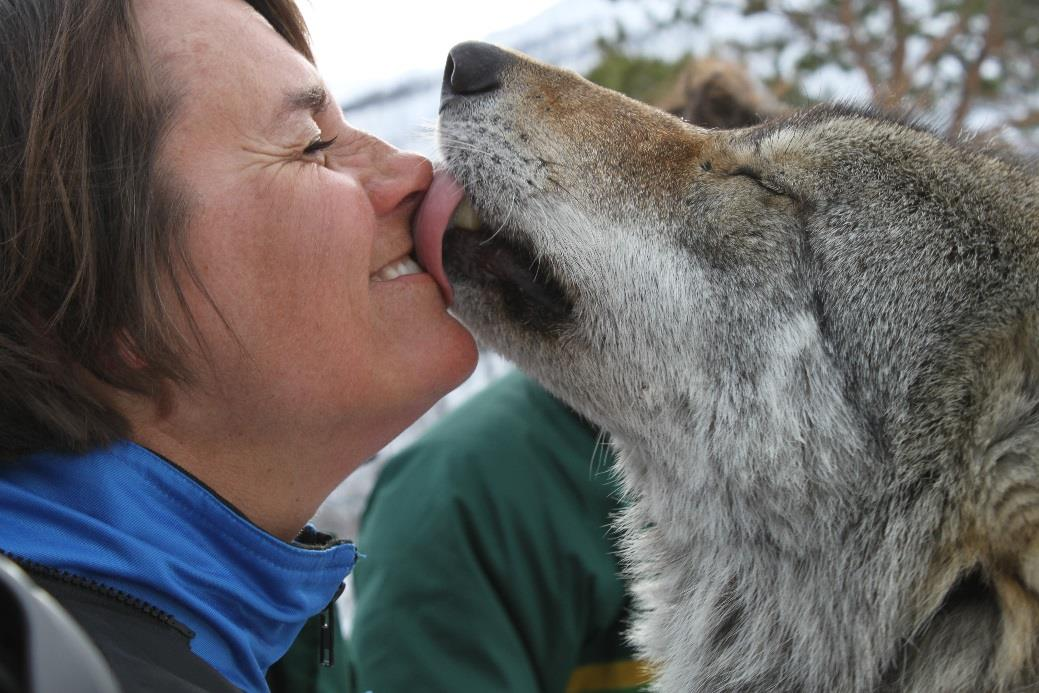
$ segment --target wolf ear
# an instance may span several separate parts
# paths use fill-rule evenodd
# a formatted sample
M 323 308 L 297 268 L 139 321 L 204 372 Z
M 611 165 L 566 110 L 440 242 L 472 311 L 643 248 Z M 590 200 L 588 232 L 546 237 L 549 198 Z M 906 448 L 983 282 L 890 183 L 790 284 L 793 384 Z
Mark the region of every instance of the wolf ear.
M 1032 414 L 1030 421 L 1024 422 L 1007 436 L 992 446 L 982 458 L 985 480 L 981 508 L 982 522 L 990 561 L 1013 571 L 1033 590 L 1039 594 L 1039 423 Z
M 1012 672 L 1035 664 L 1037 655 L 1035 634 L 1039 629 L 1039 527 L 1039 368 L 1035 336 L 1027 330 L 1020 330 L 989 353 L 992 360 L 978 362 L 985 374 L 981 415 L 975 425 L 973 465 L 966 483 L 975 496 L 974 517 L 967 520 L 962 541 L 975 545 L 971 552 L 980 563 L 985 579 L 998 601 L 1003 641 L 1012 645 L 1000 649 L 995 665 L 997 669 Z
M 1007 572 L 1035 594 L 1039 594 L 1039 340 L 1033 320 L 1026 320 L 989 352 L 982 368 L 988 377 L 983 377 L 985 397 L 974 434 L 975 463 L 978 521 L 981 528 L 982 552 L 997 573 Z
M 746 127 L 755 125 L 772 116 L 781 114 L 787 110 L 768 90 L 760 81 L 752 77 L 742 65 L 717 59 L 689 59 L 676 78 L 670 90 L 666 92 L 652 104 L 701 127 L 728 129 Z

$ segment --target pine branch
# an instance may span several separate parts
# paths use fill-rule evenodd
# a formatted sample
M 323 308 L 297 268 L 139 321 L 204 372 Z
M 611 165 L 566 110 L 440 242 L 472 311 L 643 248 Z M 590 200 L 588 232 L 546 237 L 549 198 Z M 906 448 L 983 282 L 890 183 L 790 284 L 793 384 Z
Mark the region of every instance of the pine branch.
M 915 74 L 922 68 L 933 63 L 944 53 L 949 49 L 954 39 L 965 31 L 969 17 L 969 12 L 963 7 L 959 14 L 957 22 L 943 34 L 933 39 L 924 55 L 917 61 L 910 71 L 911 74 Z

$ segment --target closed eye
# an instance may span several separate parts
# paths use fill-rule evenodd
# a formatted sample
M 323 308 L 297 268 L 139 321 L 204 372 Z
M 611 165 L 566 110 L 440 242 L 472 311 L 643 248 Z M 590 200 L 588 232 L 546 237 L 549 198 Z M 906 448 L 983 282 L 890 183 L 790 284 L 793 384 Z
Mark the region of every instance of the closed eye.
M 327 140 L 322 140 L 318 138 L 311 142 L 303 151 L 303 155 L 311 155 L 327 149 L 335 143 L 338 137 L 338 134 Z
M 749 167 L 745 166 L 741 166 L 732 171 L 733 175 L 740 175 L 751 179 L 761 187 L 772 194 L 781 195 L 786 195 L 787 193 L 773 183 L 762 178 L 760 173 Z

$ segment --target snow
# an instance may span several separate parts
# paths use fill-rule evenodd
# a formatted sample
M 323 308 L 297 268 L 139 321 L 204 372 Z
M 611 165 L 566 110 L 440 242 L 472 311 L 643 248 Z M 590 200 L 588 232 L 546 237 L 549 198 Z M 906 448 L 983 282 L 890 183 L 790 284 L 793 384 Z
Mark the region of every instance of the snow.
M 416 0 L 386 0 L 379 2 L 350 2 L 343 0 L 297 0 L 310 31 L 316 61 L 337 100 L 350 93 L 374 89 L 407 76 L 422 73 L 441 62 L 443 54 L 455 43 L 514 26 L 533 17 L 559 0 L 525 0 L 521 3 L 497 3 L 484 0 L 443 0 L 433 3 Z
M 519 50 L 543 61 L 578 71 L 588 71 L 599 58 L 595 40 L 604 35 L 612 36 L 619 24 L 632 36 L 650 35 L 653 18 L 659 18 L 670 3 L 665 0 L 625 0 L 614 2 L 607 0 L 568 0 L 554 6 L 519 26 L 483 37 L 487 41 Z M 431 133 L 436 117 L 444 63 L 447 53 L 446 49 L 441 58 L 424 72 L 411 72 L 376 88 L 355 90 L 340 100 L 350 124 L 374 134 L 396 146 L 433 156 L 435 152 Z M 674 42 L 663 42 L 662 47 L 679 47 Z

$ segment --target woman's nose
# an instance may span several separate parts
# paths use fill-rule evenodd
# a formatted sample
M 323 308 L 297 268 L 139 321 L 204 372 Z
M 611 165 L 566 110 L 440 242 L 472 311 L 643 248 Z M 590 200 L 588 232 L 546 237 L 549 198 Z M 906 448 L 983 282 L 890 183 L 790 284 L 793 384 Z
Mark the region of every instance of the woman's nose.
M 428 159 L 416 153 L 400 151 L 385 144 L 386 150 L 377 167 L 377 173 L 368 179 L 366 187 L 370 200 L 377 215 L 387 214 L 392 212 L 411 195 L 425 192 L 431 183 L 433 175 L 432 165 Z

